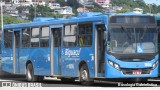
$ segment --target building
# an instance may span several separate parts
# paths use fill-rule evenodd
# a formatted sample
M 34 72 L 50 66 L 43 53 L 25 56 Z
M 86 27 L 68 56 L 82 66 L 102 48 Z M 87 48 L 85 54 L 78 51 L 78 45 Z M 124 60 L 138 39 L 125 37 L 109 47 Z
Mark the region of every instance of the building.
M 60 8 L 60 4 L 58 3 L 49 3 L 49 7 L 52 9 Z
M 79 7 L 78 9 L 77 7 L 77 12 L 89 12 L 89 9 L 87 8 Z
M 48 2 L 46 3 L 51 2 L 55 2 L 55 0 L 32 0 L 32 2 Z
M 110 4 L 110 0 L 95 0 L 95 2 L 101 5 L 109 5 Z
M 72 8 L 73 7 L 67 6 L 64 7 L 56 8 L 52 11 L 54 11 L 54 13 L 58 13 L 64 15 L 73 15 Z
M 83 5 L 84 4 L 93 3 L 95 1 L 93 0 L 77 0 L 79 3 Z
M 2 6 L 5 6 L 5 2 L 1 2 L 0 1 L 0 5 L 2 3 Z
M 139 14 L 143 14 L 143 9 L 139 8 L 135 8 L 134 7 L 133 12 Z

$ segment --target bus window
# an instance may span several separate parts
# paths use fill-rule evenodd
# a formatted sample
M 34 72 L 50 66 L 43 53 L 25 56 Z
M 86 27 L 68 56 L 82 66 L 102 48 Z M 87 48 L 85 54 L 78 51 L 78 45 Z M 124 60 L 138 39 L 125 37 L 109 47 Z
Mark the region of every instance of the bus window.
M 92 24 L 80 24 L 79 27 L 79 31 L 78 40 L 79 46 L 91 46 L 92 44 Z
M 31 47 L 39 47 L 39 28 L 32 28 L 32 32 L 31 43 Z
M 41 32 L 40 43 L 40 47 L 48 47 L 49 45 L 49 27 L 42 27 Z
M 13 31 L 9 29 L 8 30 L 4 30 L 4 42 L 5 48 L 11 48 L 12 46 L 12 33 Z
M 30 47 L 30 28 L 24 28 L 22 31 L 23 35 L 22 33 L 22 47 Z
M 77 29 L 77 25 L 66 25 L 65 28 L 64 33 L 63 42 L 64 46 L 76 46 L 76 37 Z
M 62 28 L 52 28 L 53 33 L 52 31 L 54 38 L 54 47 L 60 47 L 61 45 L 61 37 L 62 31 L 61 33 Z

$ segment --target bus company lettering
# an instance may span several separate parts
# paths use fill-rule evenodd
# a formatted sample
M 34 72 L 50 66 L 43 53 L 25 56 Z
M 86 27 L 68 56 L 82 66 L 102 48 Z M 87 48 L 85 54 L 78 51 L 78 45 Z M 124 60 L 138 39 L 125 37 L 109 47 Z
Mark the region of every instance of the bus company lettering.
M 79 50 L 75 50 L 65 49 L 65 55 L 69 57 L 72 56 L 79 56 L 81 51 L 81 47 Z

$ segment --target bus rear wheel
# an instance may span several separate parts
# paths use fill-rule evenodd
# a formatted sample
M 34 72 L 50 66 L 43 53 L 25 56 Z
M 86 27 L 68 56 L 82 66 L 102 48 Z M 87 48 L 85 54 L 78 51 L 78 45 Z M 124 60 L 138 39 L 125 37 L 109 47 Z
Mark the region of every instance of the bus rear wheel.
M 88 86 L 93 84 L 94 82 L 94 80 L 90 78 L 89 72 L 88 68 L 86 64 L 85 64 L 81 66 L 80 71 L 80 81 L 82 85 L 84 85 Z
M 27 81 L 32 82 L 37 81 L 37 77 L 34 75 L 34 71 L 33 66 L 30 62 L 27 66 L 26 75 L 26 77 Z

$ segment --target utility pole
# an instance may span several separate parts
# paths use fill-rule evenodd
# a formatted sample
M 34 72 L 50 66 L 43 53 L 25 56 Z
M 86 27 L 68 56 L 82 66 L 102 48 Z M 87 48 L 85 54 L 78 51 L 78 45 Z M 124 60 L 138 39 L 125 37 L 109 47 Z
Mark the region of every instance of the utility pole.
M 154 4 L 148 4 L 149 9 L 149 13 L 152 14 L 152 5 Z
M 2 5 L 3 1 L 1 0 L 1 29 L 3 33 L 3 6 Z
M 37 5 L 37 1 L 35 0 L 35 3 L 34 10 L 35 8 L 34 12 L 35 10 L 34 14 L 34 18 L 36 18 L 36 11 Z

